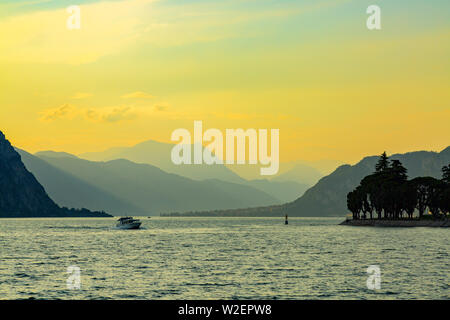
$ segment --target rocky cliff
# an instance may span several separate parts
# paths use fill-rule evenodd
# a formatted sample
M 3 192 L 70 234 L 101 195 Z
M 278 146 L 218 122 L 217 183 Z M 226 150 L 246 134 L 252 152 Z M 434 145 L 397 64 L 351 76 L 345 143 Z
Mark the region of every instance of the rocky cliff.
M 80 217 L 84 216 L 89 217 L 97 217 L 110 216 L 101 212 L 93 212 L 84 209 L 78 210 L 74 209 L 60 208 L 47 194 L 43 187 L 29 171 L 25 167 L 21 160 L 20 156 L 14 149 L 0 130 L 0 217 Z

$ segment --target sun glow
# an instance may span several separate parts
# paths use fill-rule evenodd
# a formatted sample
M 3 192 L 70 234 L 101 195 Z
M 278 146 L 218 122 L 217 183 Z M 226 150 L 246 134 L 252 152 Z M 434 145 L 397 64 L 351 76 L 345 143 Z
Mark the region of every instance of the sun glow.
M 250 1 L 221 2 L 217 1 L 197 2 L 131 0 L 127 1 L 86 1 L 80 4 L 80 29 L 68 30 L 66 23 L 71 14 L 63 2 L 29 4 L 23 1 L 0 4 L 0 128 L 14 144 L 31 152 L 52 149 L 78 154 L 118 146 L 128 146 L 150 139 L 169 142 L 172 130 L 191 126 L 193 121 L 199 119 L 220 130 L 228 128 L 280 128 L 280 161 L 332 159 L 351 163 L 369 154 L 378 154 L 382 149 L 392 153 L 423 149 L 439 151 L 448 145 L 450 112 L 450 62 L 449 22 L 444 13 L 450 9 L 448 1 L 430 9 L 420 1 L 408 1 L 407 11 L 403 3 L 382 3 L 381 8 L 382 29 L 367 30 L 367 7 L 356 1 L 279 1 L 276 6 L 270 2 L 257 4 Z

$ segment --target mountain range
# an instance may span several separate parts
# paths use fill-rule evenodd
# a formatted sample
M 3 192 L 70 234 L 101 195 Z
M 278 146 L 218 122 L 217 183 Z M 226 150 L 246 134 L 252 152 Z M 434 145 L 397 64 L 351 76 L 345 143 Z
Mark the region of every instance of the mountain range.
M 149 140 L 130 147 L 122 147 L 112 148 L 105 151 L 86 153 L 79 155 L 80 158 L 92 161 L 107 161 L 121 159 L 126 159 L 135 163 L 149 164 L 167 172 L 175 174 L 195 180 L 219 179 L 226 182 L 235 183 L 252 187 L 269 194 L 276 198 L 280 203 L 294 200 L 304 193 L 307 189 L 316 183 L 323 175 L 316 169 L 306 164 L 298 163 L 280 164 L 280 175 L 273 177 L 262 179 L 259 173 L 260 165 L 177 165 L 173 164 L 170 157 L 173 144 L 158 142 Z M 38 152 L 37 156 L 60 156 L 64 153 L 46 152 Z
M 30 154 L 20 149 L 19 151 L 26 166 L 37 178 L 43 185 L 52 198 L 60 204 L 87 208 L 95 210 L 102 208 L 114 214 L 154 215 L 169 211 L 206 210 L 232 208 L 238 208 L 244 206 L 254 206 L 262 203 L 267 205 L 281 203 L 278 199 L 262 191 L 247 185 L 228 182 L 217 179 L 210 179 L 199 181 L 166 172 L 152 165 L 135 163 L 124 159 L 120 159 L 103 162 L 99 161 L 90 161 L 59 153 L 38 153 L 39 156 Z
M 0 130 L 0 217 L 103 217 L 110 216 L 103 212 L 94 212 L 84 209 L 79 210 L 62 208 L 55 203 L 48 195 L 43 187 L 29 171 L 25 167 L 20 156 L 14 149 Z
M 195 215 L 278 216 L 286 214 L 293 216 L 341 216 L 347 213 L 346 196 L 349 191 L 355 188 L 363 177 L 373 172 L 378 156 L 367 157 L 354 165 L 342 165 L 325 177 L 320 178 L 321 172 L 305 163 L 297 162 L 289 163 L 280 174 L 270 179 L 245 179 L 226 166 L 175 166 L 167 158 L 173 145 L 149 141 L 133 147 L 111 149 L 103 152 L 82 155 L 86 159 L 64 152 L 45 151 L 32 154 L 20 149 L 14 149 L 0 131 L 0 216 L 41 216 L 102 216 L 104 211 L 117 215 L 131 214 L 135 215 L 180 214 Z M 440 152 L 420 151 L 394 155 L 390 158 L 400 160 L 407 169 L 409 177 L 426 176 L 440 178 L 442 166 L 450 164 L 450 146 Z M 308 189 L 308 184 L 300 183 L 299 179 L 312 183 L 319 181 Z M 73 208 L 87 208 L 79 211 L 58 207 L 61 206 Z M 243 168 L 248 172 L 255 169 Z M 151 163 L 158 164 L 162 169 Z
M 214 216 L 282 216 L 286 214 L 293 216 L 343 216 L 348 212 L 346 203 L 347 193 L 354 189 L 360 182 L 362 178 L 374 172 L 375 165 L 379 156 L 371 156 L 364 158 L 355 165 L 342 165 L 329 175 L 320 179 L 319 182 L 309 189 L 300 197 L 294 201 L 281 205 L 263 207 L 245 208 L 234 210 L 217 210 L 213 212 L 190 212 L 185 215 Z M 420 151 L 401 154 L 394 154 L 389 158 L 400 160 L 407 169 L 409 178 L 411 179 L 420 176 L 429 176 L 440 179 L 442 176 L 442 167 L 450 163 L 450 146 L 440 152 Z
M 196 166 L 175 166 L 168 157 L 173 145 L 152 141 L 148 141 L 132 147 L 111 149 L 107 151 L 82 155 L 84 159 L 65 152 L 43 151 L 32 154 L 17 148 L 25 165 L 38 179 L 52 198 L 59 204 L 70 207 L 81 207 L 93 210 L 106 210 L 116 215 L 130 214 L 139 215 L 154 215 L 162 212 L 211 210 L 216 209 L 227 209 L 263 205 L 274 205 L 295 199 L 306 191 L 310 185 L 293 181 L 297 176 L 292 174 L 293 179 L 259 179 L 247 180 L 241 177 L 225 166 L 221 165 L 213 166 L 204 165 Z M 317 179 L 320 173 L 312 168 L 312 180 Z M 164 171 L 155 165 L 163 167 Z
M 126 159 L 138 163 L 145 163 L 153 165 L 165 171 L 187 177 L 192 179 L 201 180 L 213 177 L 224 181 L 241 183 L 246 180 L 256 180 L 261 178 L 259 170 L 259 166 L 244 164 L 246 165 L 230 165 L 198 166 L 178 166 L 173 164 L 170 158 L 171 151 L 175 144 L 158 142 L 153 140 L 149 140 L 130 147 L 118 147 L 112 148 L 99 152 L 91 152 L 80 154 L 79 157 L 85 159 L 93 161 L 106 161 L 118 159 Z M 313 185 L 322 177 L 330 173 L 342 163 L 334 160 L 319 160 L 317 161 L 302 161 L 282 162 L 279 166 L 280 168 L 278 174 L 266 178 L 270 180 L 285 181 L 292 181 L 301 183 L 309 186 Z
M 339 216 L 344 215 L 348 212 L 346 203 L 347 199 L 346 194 L 358 186 L 362 178 L 374 172 L 375 165 L 379 156 L 371 156 L 363 159 L 355 165 L 344 165 L 339 167 L 331 174 L 323 178 L 314 186 L 305 192 L 305 194 L 293 202 L 286 205 L 286 212 L 292 215 L 307 216 Z M 450 146 L 438 153 L 426 151 L 411 152 L 403 154 L 395 154 L 390 157 L 391 160 L 398 159 L 407 168 L 410 179 L 420 176 L 429 176 L 441 179 L 442 175 L 442 166 L 450 164 Z
M 204 180 L 213 177 L 223 181 L 235 183 L 240 183 L 245 180 L 223 165 L 175 165 L 171 160 L 171 151 L 174 145 L 150 140 L 131 147 L 120 147 L 112 148 L 102 152 L 91 152 L 78 155 L 80 158 L 92 161 L 107 161 L 120 159 L 124 159 L 141 164 L 149 164 L 167 172 L 172 173 L 192 179 L 197 180 Z

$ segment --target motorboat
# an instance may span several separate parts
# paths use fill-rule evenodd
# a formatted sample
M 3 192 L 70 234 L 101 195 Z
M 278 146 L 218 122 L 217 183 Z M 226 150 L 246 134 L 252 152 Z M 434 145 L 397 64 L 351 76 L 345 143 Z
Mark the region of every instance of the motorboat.
M 119 219 L 118 218 L 118 222 L 116 226 L 119 229 L 139 229 L 141 225 L 141 221 L 139 219 L 135 219 L 132 217 L 123 217 Z

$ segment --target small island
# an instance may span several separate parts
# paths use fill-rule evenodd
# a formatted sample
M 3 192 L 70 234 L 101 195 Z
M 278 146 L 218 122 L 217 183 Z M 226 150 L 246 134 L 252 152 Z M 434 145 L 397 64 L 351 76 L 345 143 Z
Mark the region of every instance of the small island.
M 407 170 L 399 160 L 390 160 L 385 152 L 380 157 L 375 168 L 375 172 L 363 178 L 358 187 L 347 194 L 347 206 L 352 214 L 340 225 L 361 226 L 402 227 L 450 227 L 450 164 L 442 167 L 442 180 L 431 177 L 417 177 L 408 181 Z

